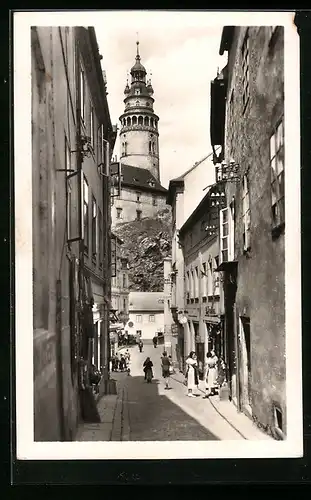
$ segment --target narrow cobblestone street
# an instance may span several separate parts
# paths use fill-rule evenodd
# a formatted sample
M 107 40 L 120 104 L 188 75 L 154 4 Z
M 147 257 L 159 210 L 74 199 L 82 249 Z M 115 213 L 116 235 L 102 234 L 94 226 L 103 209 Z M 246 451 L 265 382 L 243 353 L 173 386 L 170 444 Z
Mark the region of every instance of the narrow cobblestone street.
M 130 348 L 131 358 L 131 376 L 119 372 L 111 374 L 117 384 L 117 395 L 104 396 L 99 402 L 98 406 L 101 419 L 101 424 L 83 424 L 79 429 L 76 440 L 81 441 L 135 441 L 216 440 L 271 439 L 263 433 L 244 415 L 238 413 L 231 403 L 219 400 L 218 395 L 207 400 L 202 398 L 204 392 L 201 384 L 196 398 L 187 398 L 182 374 L 176 373 L 171 377 L 170 390 L 166 390 L 161 375 L 161 363 L 160 358 L 163 351 L 162 347 L 155 348 L 146 345 L 141 354 L 136 346 Z M 152 384 L 147 384 L 144 380 L 142 365 L 148 355 L 152 359 L 154 366 L 154 378 Z

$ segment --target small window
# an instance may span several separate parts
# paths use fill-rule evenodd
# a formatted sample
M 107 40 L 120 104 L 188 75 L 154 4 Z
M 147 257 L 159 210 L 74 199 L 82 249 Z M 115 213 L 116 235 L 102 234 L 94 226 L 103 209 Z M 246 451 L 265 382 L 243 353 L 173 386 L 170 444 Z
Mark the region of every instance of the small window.
M 94 136 L 95 123 L 94 116 L 94 109 L 92 105 L 90 105 L 90 130 L 91 146 L 94 148 L 95 139 Z
M 242 207 L 243 234 L 243 246 L 244 252 L 248 251 L 250 248 L 250 204 L 249 185 L 248 176 L 244 174 L 243 178 Z
M 250 92 L 249 83 L 249 33 L 248 28 L 246 32 L 246 33 L 242 47 L 242 96 L 243 112 L 244 112 L 248 103 L 249 99 Z
M 101 163 L 103 160 L 103 150 L 102 131 L 102 126 L 99 126 L 97 130 L 97 149 L 98 163 Z
M 142 212 L 141 210 L 137 210 L 136 213 L 137 214 L 136 217 L 137 220 L 141 220 L 141 216 Z
M 270 150 L 271 184 L 271 193 L 272 215 L 272 228 L 275 229 L 284 226 L 285 222 L 284 188 L 284 126 L 282 120 L 270 140 Z
M 138 202 L 142 201 L 140 199 L 140 194 L 138 191 L 136 194 L 136 201 Z
M 84 249 L 86 253 L 88 252 L 89 242 L 89 190 L 87 181 L 85 177 L 83 179 L 83 204 L 84 226 Z
M 98 237 L 97 234 L 97 206 L 96 201 L 94 197 L 92 197 L 92 254 L 93 260 L 96 260 L 97 256 Z
M 198 266 L 195 267 L 194 278 L 194 290 L 196 300 L 198 297 L 199 299 L 199 281 Z
M 157 197 L 154 195 L 152 195 L 152 202 L 153 206 L 157 206 Z
M 136 315 L 136 321 L 137 323 L 141 323 L 142 321 L 142 315 Z
M 117 219 L 122 219 L 122 208 L 118 208 L 116 209 L 117 215 Z
M 123 288 L 126 288 L 127 287 L 127 283 L 126 274 L 123 273 Z
M 103 266 L 103 220 L 102 213 L 100 209 L 98 209 L 98 237 L 99 257 L 99 267 L 102 268 Z
M 149 315 L 149 322 L 155 322 L 155 315 Z
M 80 111 L 82 120 L 85 120 L 85 96 L 86 92 L 85 75 L 84 71 L 81 67 L 80 74 Z

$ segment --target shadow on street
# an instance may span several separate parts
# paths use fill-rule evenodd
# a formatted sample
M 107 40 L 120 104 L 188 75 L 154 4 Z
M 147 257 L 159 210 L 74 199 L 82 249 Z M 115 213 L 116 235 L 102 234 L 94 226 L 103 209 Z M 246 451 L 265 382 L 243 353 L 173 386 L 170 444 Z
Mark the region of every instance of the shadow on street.
M 173 402 L 164 394 L 159 394 L 160 386 L 165 394 L 163 381 L 156 378 L 153 379 L 152 383 L 147 383 L 142 376 L 128 376 L 124 373 L 114 373 L 113 376 L 117 382 L 118 386 L 123 388 L 124 408 L 127 408 L 126 412 L 130 429 L 130 441 L 137 441 L 168 440 L 218 440 L 220 439 L 204 427 L 181 408 Z

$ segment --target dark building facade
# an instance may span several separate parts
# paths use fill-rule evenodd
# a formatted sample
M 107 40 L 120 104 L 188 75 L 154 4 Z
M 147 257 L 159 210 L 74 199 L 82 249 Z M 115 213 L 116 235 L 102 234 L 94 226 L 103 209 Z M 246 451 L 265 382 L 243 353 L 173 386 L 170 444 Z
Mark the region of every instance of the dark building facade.
M 116 132 L 111 123 L 95 33 L 94 28 L 56 27 L 33 27 L 31 31 L 32 53 L 32 158 L 33 192 L 33 295 L 34 351 L 34 433 L 36 441 L 64 441 L 73 439 L 79 420 L 88 418 L 85 406 L 85 393 L 93 394 L 90 385 L 90 366 L 92 362 L 102 371 L 103 379 L 108 379 L 108 338 L 111 278 L 110 259 L 110 182 L 109 173 L 110 153 L 114 145 Z
M 220 270 L 223 276 L 226 358 L 229 374 L 230 394 L 237 407 L 250 416 L 277 439 L 284 439 L 286 435 L 285 350 L 285 251 L 284 247 L 285 229 L 284 178 L 285 167 L 284 154 L 284 35 L 282 26 L 236 27 L 224 27 L 219 54 L 228 53 L 228 64 L 212 83 L 211 104 L 211 139 L 213 147 L 222 145 L 222 152 L 214 156 L 217 180 L 225 187 L 226 205 L 220 212 Z

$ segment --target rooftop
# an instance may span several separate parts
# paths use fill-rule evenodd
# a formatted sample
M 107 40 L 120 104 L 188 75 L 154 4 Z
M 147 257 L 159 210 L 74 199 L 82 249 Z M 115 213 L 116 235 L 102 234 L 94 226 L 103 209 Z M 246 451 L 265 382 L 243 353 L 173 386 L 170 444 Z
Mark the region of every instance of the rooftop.
M 129 292 L 129 312 L 138 311 L 144 312 L 152 311 L 164 312 L 164 292 Z
M 128 186 L 137 188 L 141 190 L 156 192 L 167 193 L 167 189 L 165 189 L 155 177 L 151 174 L 149 170 L 121 163 L 122 186 Z M 118 162 L 111 164 L 111 172 L 116 173 L 118 169 Z

